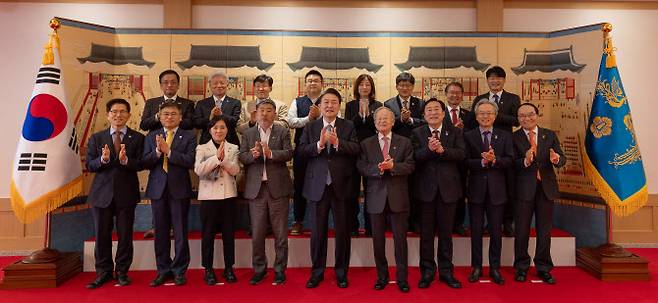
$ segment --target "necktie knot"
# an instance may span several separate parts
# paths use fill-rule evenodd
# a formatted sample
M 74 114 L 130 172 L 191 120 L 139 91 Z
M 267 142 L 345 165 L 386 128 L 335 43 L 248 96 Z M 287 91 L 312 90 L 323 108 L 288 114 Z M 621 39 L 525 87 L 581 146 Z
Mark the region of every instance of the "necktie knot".
M 433 129 L 432 134 L 435 139 L 439 139 L 439 132 L 438 130 L 434 130 Z
M 499 102 L 499 97 L 497 94 L 493 96 L 494 100 L 494 101 L 498 106 Z

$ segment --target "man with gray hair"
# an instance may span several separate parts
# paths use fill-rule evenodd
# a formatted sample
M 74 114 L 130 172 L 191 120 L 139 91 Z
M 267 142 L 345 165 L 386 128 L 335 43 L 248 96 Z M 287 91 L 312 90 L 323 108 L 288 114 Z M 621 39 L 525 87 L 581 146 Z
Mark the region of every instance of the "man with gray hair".
M 236 126 L 239 120 L 242 106 L 240 101 L 226 95 L 228 87 L 228 76 L 224 73 L 220 71 L 215 71 L 208 76 L 208 83 L 212 92 L 211 96 L 197 102 L 194 112 L 194 127 L 201 130 L 201 135 L 199 140 L 199 144 L 204 144 L 210 140 L 211 136 L 208 130 L 208 124 L 211 119 L 222 115 L 226 117 L 228 122 L 228 133 L 225 141 L 239 146 L 239 140 L 236 131 Z
M 504 206 L 508 199 L 506 187 L 506 170 L 513 165 L 513 143 L 511 133 L 494 127 L 498 111 L 498 106 L 493 100 L 485 99 L 477 103 L 474 108 L 477 122 L 479 126 L 468 132 L 464 136 L 466 148 L 466 164 L 469 171 L 469 175 L 467 196 L 469 204 L 469 210 L 471 230 L 471 260 L 472 272 L 467 280 L 472 283 L 477 282 L 482 274 L 482 239 L 485 214 L 488 222 L 488 229 L 490 237 L 489 250 L 489 275 L 495 284 L 504 285 L 504 280 L 499 270 L 502 244 L 502 226 Z

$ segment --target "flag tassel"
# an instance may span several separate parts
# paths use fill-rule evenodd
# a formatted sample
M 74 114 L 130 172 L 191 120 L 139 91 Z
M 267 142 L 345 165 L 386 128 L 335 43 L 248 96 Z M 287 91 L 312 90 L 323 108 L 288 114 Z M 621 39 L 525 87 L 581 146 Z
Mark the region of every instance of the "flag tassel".
M 83 177 L 79 176 L 67 184 L 57 189 L 47 193 L 41 197 L 31 202 L 27 206 L 18 189 L 13 179 L 13 177 L 10 185 L 10 194 L 12 207 L 16 216 L 21 223 L 25 224 L 30 223 L 39 218 L 45 213 L 49 212 L 59 207 L 62 203 L 70 200 L 78 196 L 83 189 Z

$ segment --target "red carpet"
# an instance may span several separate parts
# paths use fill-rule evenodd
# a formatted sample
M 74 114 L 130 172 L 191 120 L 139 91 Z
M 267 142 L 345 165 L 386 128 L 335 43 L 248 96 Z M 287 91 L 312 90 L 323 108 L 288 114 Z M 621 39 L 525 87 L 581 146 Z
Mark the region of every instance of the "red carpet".
M 513 281 L 513 272 L 510 267 L 502 270 L 506 283 L 503 287 L 490 283 L 469 284 L 466 280 L 469 268 L 456 268 L 456 275 L 463 283 L 464 289 L 452 290 L 443 284 L 435 283 L 428 289 L 421 290 L 415 287 L 420 276 L 417 268 L 411 268 L 409 280 L 412 287 L 411 292 L 407 294 L 400 293 L 395 284 L 391 284 L 383 291 L 372 290 L 376 274 L 374 268 L 352 268 L 349 274 L 350 287 L 346 289 L 337 289 L 331 269 L 325 273 L 325 280 L 317 289 L 309 290 L 304 288 L 310 269 L 291 269 L 287 271 L 288 281 L 284 286 L 271 286 L 273 274 L 269 274 L 265 283 L 257 286 L 249 286 L 248 281 L 251 275 L 251 270 L 237 270 L 239 283 L 213 286 L 203 285 L 201 270 L 191 270 L 188 274 L 188 285 L 180 287 L 172 286 L 162 286 L 158 288 L 151 288 L 147 285 L 154 276 L 154 272 L 130 272 L 133 284 L 127 287 L 115 287 L 109 284 L 99 289 L 91 291 L 84 288 L 85 284 L 94 278 L 94 273 L 82 273 L 56 289 L 40 289 L 0 291 L 0 302 L 110 302 L 114 303 L 151 302 L 297 302 L 311 303 L 322 302 L 342 303 L 357 302 L 361 303 L 374 302 L 519 302 L 523 301 L 560 303 L 567 302 L 635 302 L 658 302 L 658 249 L 630 249 L 634 252 L 650 260 L 651 282 L 601 282 L 577 268 L 556 268 L 553 273 L 559 283 L 553 286 L 530 282 L 518 283 Z M 0 265 L 6 265 L 17 258 L 0 258 Z M 536 280 L 532 271 L 530 278 Z M 394 278 L 394 269 L 390 274 Z

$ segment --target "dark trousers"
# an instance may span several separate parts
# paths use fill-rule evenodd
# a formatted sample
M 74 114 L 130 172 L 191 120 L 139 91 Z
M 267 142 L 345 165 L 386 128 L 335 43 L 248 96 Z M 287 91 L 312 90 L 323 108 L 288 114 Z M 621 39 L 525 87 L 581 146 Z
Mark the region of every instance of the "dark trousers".
M 293 169 L 294 181 L 293 179 L 294 190 L 293 203 L 294 221 L 302 223 L 304 220 L 306 210 L 307 202 L 303 195 L 303 191 L 304 183 L 305 173 L 307 166 L 307 162 L 306 158 L 297 155 L 296 150 L 293 159 Z
M 511 225 L 514 223 L 515 213 L 515 209 L 517 205 L 516 192 L 516 173 L 513 167 L 506 170 L 506 177 L 507 195 L 508 199 L 504 207 L 503 223 L 507 225 Z
M 361 184 L 363 184 L 363 188 L 367 188 L 367 178 L 361 177 L 359 173 L 355 172 L 352 176 L 352 187 L 350 197 L 348 204 L 351 213 L 350 218 L 352 218 L 352 231 L 358 231 L 359 227 L 359 214 L 362 213 L 364 220 L 364 227 L 367 233 L 371 233 L 371 228 L 370 217 L 366 210 L 367 206 L 365 201 L 368 201 L 365 198 L 367 194 L 365 191 L 363 192 L 364 196 L 364 200 L 363 211 L 361 211 L 359 200 L 359 198 L 361 191 Z
M 408 271 L 408 254 L 407 239 L 406 235 L 408 227 L 408 212 L 391 212 L 388 203 L 382 213 L 376 214 L 369 214 L 372 227 L 372 238 L 374 255 L 378 278 L 379 280 L 389 280 L 388 265 L 385 252 L 385 243 L 386 239 L 385 234 L 387 217 L 390 221 L 393 233 L 396 266 L 396 281 L 407 281 Z
M 268 226 L 271 225 L 274 236 L 275 255 L 274 268 L 275 272 L 284 272 L 287 267 L 288 253 L 288 226 L 289 196 L 275 199 L 271 195 L 267 182 L 262 182 L 257 196 L 254 200 L 249 200 L 249 206 L 252 228 L 252 265 L 255 272 L 260 273 L 265 272 L 267 267 L 267 258 L 265 250 L 265 240 L 267 233 Z
M 127 273 L 131 265 L 133 258 L 133 227 L 135 215 L 135 206 L 119 208 L 113 200 L 108 207 L 104 208 L 92 207 L 91 211 L 94 219 L 95 235 L 96 239 L 94 252 L 95 260 L 95 267 L 97 274 L 117 272 L 122 273 Z M 118 243 L 115 261 L 113 264 L 112 251 L 112 235 L 114 224 L 114 218 L 116 218 L 116 226 L 118 239 Z
M 453 229 L 461 227 L 465 224 L 466 210 L 466 201 L 465 197 L 459 198 L 457 201 L 454 219 Z M 467 180 L 467 170 L 463 164 L 459 169 L 461 186 L 463 194 L 466 196 Z
M 332 211 L 335 233 L 335 271 L 337 276 L 346 278 L 348 270 L 350 258 L 351 242 L 350 232 L 351 228 L 350 220 L 348 218 L 348 207 L 346 201 L 336 197 L 333 185 L 326 185 L 321 201 L 314 201 L 313 209 L 314 221 L 312 228 L 311 239 L 311 248 L 312 270 L 311 274 L 316 277 L 323 276 L 326 265 L 328 234 L 328 227 L 329 211 Z
M 452 262 L 453 256 L 453 244 L 452 235 L 453 221 L 455 217 L 456 203 L 444 203 L 438 190 L 434 201 L 428 202 L 421 202 L 421 223 L 420 246 L 420 265 L 421 275 L 433 277 L 436 272 L 437 268 L 434 255 L 438 261 L 439 275 L 451 275 L 454 267 Z M 434 240 L 437 233 L 439 238 L 437 251 L 434 247 Z
M 410 208 L 408 222 L 408 229 L 416 232 L 419 231 L 420 225 L 420 202 L 415 200 L 412 189 L 408 191 L 409 197 Z M 413 174 L 408 177 L 408 188 L 415 188 L 413 183 L 415 179 Z
M 534 260 L 537 271 L 543 271 L 548 272 L 553 269 L 553 264 L 550 252 L 551 244 L 551 235 L 553 211 L 553 201 L 548 199 L 545 194 L 542 187 L 541 181 L 537 182 L 535 199 L 531 201 L 519 201 L 515 220 L 516 224 L 514 248 L 515 248 L 515 256 L 514 267 L 518 270 L 522 270 L 527 271 L 530 266 L 530 257 L 528 253 L 528 246 L 531 222 L 534 213 L 535 218 L 536 236 L 536 248 Z
M 500 268 L 500 264 L 502 243 L 502 225 L 504 205 L 492 205 L 490 199 L 488 192 L 482 204 L 469 203 L 469 209 L 471 232 L 471 266 L 475 268 L 481 268 L 483 259 L 482 254 L 482 249 L 484 222 L 485 213 L 488 224 L 488 231 L 490 236 L 489 249 L 489 264 L 490 268 L 496 269 Z
M 234 226 L 234 219 L 236 215 L 235 208 L 235 197 L 221 200 L 203 200 L 200 204 L 200 215 L 202 227 L 201 233 L 202 237 L 201 245 L 202 265 L 205 269 L 212 269 L 214 257 L 214 243 L 216 234 L 221 232 L 222 236 L 224 265 L 224 268 L 232 268 L 235 262 L 235 249 Z
M 173 199 L 166 188 L 162 199 L 158 199 L 152 200 L 151 205 L 154 218 L 155 227 L 154 244 L 156 259 L 157 270 L 158 274 L 165 274 L 172 271 L 175 275 L 184 274 L 189 266 L 190 260 L 190 253 L 188 239 L 188 215 L 190 204 L 190 199 Z M 174 234 L 174 246 L 175 256 L 172 261 L 170 253 L 171 247 L 170 230 L 173 228 Z

